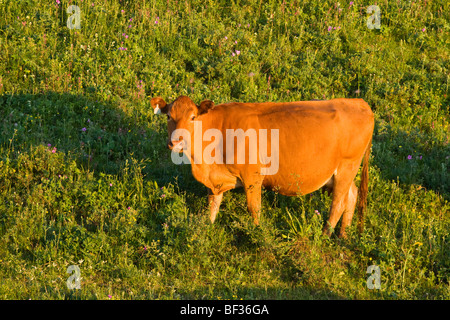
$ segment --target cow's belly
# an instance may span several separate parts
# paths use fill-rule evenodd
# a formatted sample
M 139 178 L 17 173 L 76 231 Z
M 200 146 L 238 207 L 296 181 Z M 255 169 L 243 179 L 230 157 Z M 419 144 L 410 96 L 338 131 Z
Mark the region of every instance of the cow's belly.
M 279 161 L 279 168 L 275 175 L 265 175 L 263 183 L 264 187 L 274 190 L 284 195 L 294 196 L 300 194 L 307 194 L 313 192 L 326 184 L 336 173 L 340 159 L 338 155 L 338 150 L 337 143 L 328 141 L 318 141 L 318 145 L 327 146 L 324 148 L 311 148 L 313 147 L 303 148 L 300 146 L 297 150 L 284 148 L 285 152 L 281 151 Z
M 335 169 L 323 170 L 312 176 L 303 172 L 300 170 L 289 172 L 280 172 L 274 175 L 264 177 L 263 186 L 279 193 L 283 195 L 291 196 L 300 195 L 304 195 L 315 191 L 322 187 L 330 181 L 335 173 Z

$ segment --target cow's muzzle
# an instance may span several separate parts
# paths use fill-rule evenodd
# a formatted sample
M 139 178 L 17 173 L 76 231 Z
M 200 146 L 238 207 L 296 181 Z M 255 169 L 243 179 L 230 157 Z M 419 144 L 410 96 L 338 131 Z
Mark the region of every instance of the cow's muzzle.
M 176 152 L 182 152 L 185 144 L 184 140 L 180 140 L 176 141 L 172 140 L 168 142 L 168 147 L 171 151 Z

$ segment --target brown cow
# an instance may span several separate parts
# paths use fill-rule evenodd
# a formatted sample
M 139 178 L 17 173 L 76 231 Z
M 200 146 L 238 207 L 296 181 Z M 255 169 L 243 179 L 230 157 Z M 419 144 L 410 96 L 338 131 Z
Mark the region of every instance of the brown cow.
M 328 222 L 324 228 L 324 233 L 330 234 L 342 215 L 340 236 L 345 238 L 345 230 L 351 223 L 357 200 L 358 190 L 354 182 L 361 163 L 364 158 L 359 191 L 358 213 L 359 219 L 359 231 L 363 232 L 363 217 L 368 190 L 368 168 L 374 124 L 374 116 L 368 104 L 361 99 L 336 99 L 325 101 L 305 101 L 281 103 L 229 103 L 217 105 L 207 99 L 197 106 L 189 97 L 181 96 L 168 105 L 160 96 L 150 101 L 155 113 L 163 113 L 167 115 L 169 136 L 168 147 L 174 152 L 184 152 L 190 161 L 193 177 L 208 188 L 208 198 L 210 206 L 210 219 L 213 223 L 222 201 L 223 192 L 241 186 L 245 189 L 248 209 L 252 215 L 255 224 L 259 224 L 259 217 L 261 206 L 261 186 L 274 190 L 281 194 L 291 196 L 308 194 L 323 187 L 332 192 L 332 203 Z M 236 151 L 228 146 L 234 146 L 235 136 L 242 147 Z M 179 131 L 190 133 L 187 135 L 172 135 Z M 257 157 L 252 157 L 252 151 L 256 150 Z M 252 140 L 255 134 L 259 144 Z M 240 130 L 244 135 L 235 134 Z M 266 134 L 268 129 L 273 134 Z M 270 167 L 275 170 L 266 170 Z

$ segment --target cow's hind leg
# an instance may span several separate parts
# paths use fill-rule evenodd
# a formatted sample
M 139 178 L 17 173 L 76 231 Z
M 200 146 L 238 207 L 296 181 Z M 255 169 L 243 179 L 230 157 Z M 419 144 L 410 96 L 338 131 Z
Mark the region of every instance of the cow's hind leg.
M 208 189 L 208 200 L 210 212 L 210 219 L 211 223 L 214 223 L 216 216 L 219 211 L 223 196 L 223 193 L 216 195 L 211 192 L 212 191 Z
M 332 202 L 330 210 L 330 214 L 328 222 L 325 224 L 323 232 L 329 236 L 341 217 L 344 212 L 348 207 L 349 193 L 352 192 L 353 187 L 354 183 L 353 181 L 356 175 L 358 170 L 358 166 L 351 163 L 349 164 L 343 165 L 338 168 L 337 173 L 334 177 L 333 189 L 332 194 Z M 351 220 L 351 216 L 347 214 L 345 217 L 345 221 Z M 342 230 L 340 231 L 345 230 L 346 224 Z M 345 235 L 345 231 L 344 234 L 341 232 L 341 235 Z M 354 213 L 352 211 L 351 215 Z
M 340 231 L 340 237 L 345 238 L 346 236 L 346 228 L 351 225 L 352 218 L 354 213 L 357 200 L 358 192 L 358 190 L 353 180 L 347 196 L 345 208 L 343 213 Z

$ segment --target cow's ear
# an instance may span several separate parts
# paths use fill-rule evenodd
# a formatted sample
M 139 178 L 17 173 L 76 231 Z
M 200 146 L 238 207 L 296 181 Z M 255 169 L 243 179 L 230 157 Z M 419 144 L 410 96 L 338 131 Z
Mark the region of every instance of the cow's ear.
M 168 113 L 168 109 L 167 104 L 161 97 L 154 97 L 156 98 L 152 98 L 150 102 L 151 105 L 154 110 L 154 114 L 158 114 L 162 113 L 166 114 Z
M 208 112 L 210 109 L 214 108 L 214 102 L 210 100 L 203 100 L 198 107 L 198 115 L 201 115 Z

